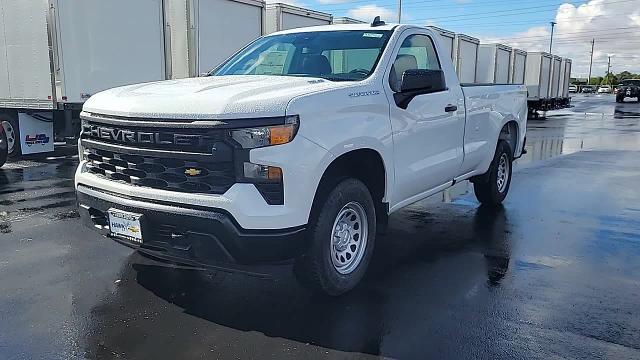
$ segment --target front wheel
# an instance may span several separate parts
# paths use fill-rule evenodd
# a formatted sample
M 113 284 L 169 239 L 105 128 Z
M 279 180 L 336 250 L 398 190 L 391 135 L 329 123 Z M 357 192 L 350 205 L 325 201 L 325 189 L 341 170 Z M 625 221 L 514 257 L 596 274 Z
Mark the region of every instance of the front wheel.
M 369 264 L 375 243 L 376 229 L 376 216 L 374 203 L 369 189 L 359 180 L 350 178 L 340 182 L 329 194 L 322 204 L 317 204 L 320 208 L 315 218 L 310 224 L 308 231 L 310 246 L 306 254 L 296 260 L 294 267 L 294 272 L 300 283 L 314 291 L 318 291 L 333 296 L 338 296 L 354 288 L 363 277 Z
M 501 204 L 506 197 L 510 186 L 512 171 L 513 152 L 506 141 L 500 140 L 497 146 L 494 158 L 488 171 L 483 175 L 474 179 L 474 190 L 476 197 L 482 204 L 493 206 Z

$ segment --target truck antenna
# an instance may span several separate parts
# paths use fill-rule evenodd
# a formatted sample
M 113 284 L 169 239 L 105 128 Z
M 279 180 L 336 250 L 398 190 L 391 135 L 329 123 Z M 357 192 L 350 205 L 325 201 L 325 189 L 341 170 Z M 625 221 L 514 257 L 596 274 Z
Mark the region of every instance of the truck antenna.
M 371 24 L 372 27 L 382 26 L 386 24 L 385 22 L 380 20 L 380 16 L 376 16 Z

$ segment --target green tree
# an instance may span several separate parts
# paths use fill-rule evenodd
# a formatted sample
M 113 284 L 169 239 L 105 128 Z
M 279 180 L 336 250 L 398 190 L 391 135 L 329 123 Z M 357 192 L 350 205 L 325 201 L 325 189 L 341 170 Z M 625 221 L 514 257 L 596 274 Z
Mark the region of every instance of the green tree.
M 622 80 L 629 79 L 634 77 L 634 74 L 631 73 L 627 71 L 621 71 L 617 76 L 618 80 Z
M 611 73 L 608 73 L 603 80 L 604 85 L 605 84 L 612 85 L 616 85 L 619 83 L 619 79 L 618 78 L 615 74 Z

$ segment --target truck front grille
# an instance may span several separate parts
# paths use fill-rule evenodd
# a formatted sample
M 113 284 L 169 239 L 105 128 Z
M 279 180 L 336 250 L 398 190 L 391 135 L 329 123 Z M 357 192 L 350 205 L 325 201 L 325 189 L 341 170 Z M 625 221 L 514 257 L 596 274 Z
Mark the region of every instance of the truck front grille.
M 87 162 L 87 170 L 94 174 L 111 180 L 120 181 L 134 185 L 172 191 L 194 193 L 217 194 L 223 194 L 234 184 L 236 180 L 233 162 L 205 162 L 194 160 L 177 159 L 170 157 L 171 153 L 167 153 L 167 157 L 161 157 L 146 155 L 136 155 L 113 151 L 93 148 L 85 148 L 84 157 Z

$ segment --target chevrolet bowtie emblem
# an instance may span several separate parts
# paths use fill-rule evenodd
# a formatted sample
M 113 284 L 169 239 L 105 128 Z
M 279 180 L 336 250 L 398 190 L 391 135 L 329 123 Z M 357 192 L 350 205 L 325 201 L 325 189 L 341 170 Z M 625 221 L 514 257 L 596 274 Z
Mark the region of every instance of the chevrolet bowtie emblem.
M 201 170 L 194 168 L 187 168 L 184 173 L 189 176 L 196 176 L 201 174 L 202 172 Z

